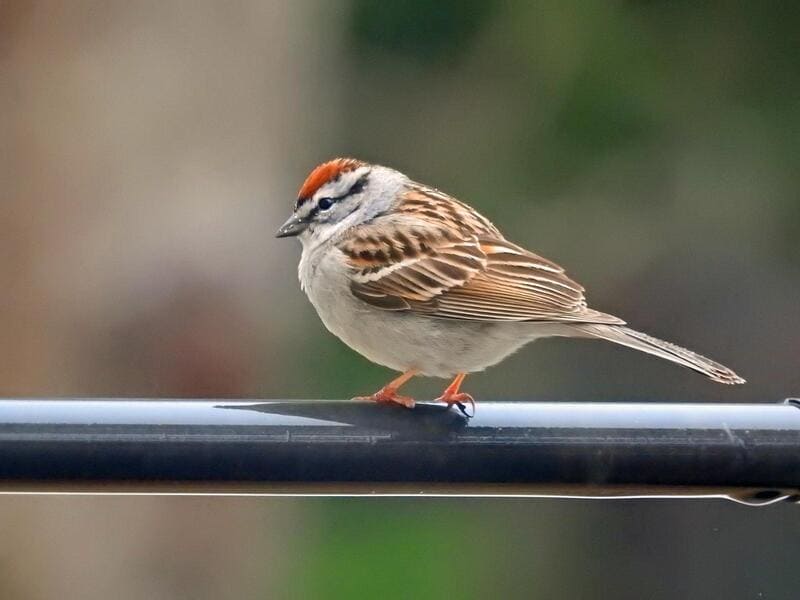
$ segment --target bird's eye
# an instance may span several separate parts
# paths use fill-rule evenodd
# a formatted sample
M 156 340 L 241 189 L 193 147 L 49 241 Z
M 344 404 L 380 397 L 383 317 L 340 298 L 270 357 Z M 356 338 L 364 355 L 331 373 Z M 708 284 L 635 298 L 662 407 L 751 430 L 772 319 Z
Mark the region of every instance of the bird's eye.
M 334 203 L 333 199 L 328 197 L 324 197 L 319 199 L 318 204 L 319 209 L 324 211 L 330 209 Z

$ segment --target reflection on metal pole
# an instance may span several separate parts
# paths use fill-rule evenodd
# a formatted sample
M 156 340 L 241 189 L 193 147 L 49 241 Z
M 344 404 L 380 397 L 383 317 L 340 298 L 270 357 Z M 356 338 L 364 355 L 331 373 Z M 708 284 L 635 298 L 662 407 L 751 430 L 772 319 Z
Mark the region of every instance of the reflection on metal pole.
M 0 400 L 0 488 L 10 493 L 184 493 L 256 494 L 538 496 L 613 498 L 725 496 L 756 505 L 800 498 L 800 405 L 791 400 L 779 404 L 521 403 L 482 402 L 473 419 L 440 405 L 420 404 L 414 409 L 345 401 L 16 400 Z

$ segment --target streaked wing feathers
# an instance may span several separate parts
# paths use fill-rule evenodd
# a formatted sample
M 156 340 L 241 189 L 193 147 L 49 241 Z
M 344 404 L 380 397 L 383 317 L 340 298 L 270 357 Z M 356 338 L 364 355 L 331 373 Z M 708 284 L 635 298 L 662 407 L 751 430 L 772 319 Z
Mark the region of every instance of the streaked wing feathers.
M 447 209 L 426 207 L 422 201 L 428 195 L 437 202 L 445 202 L 446 196 L 423 188 L 409 192 L 410 202 L 401 204 L 396 217 L 384 217 L 357 227 L 339 246 L 353 269 L 352 293 L 363 301 L 385 310 L 411 311 L 433 317 L 477 321 L 548 321 L 623 324 L 618 318 L 587 308 L 582 286 L 570 279 L 558 265 L 505 240 L 489 221 L 462 203 Z
M 435 304 L 434 299 L 451 289 L 462 286 L 486 267 L 486 258 L 475 240 L 459 240 L 448 234 L 435 229 L 430 230 L 414 227 L 375 228 L 371 226 L 358 228 L 357 234 L 339 246 L 355 270 L 351 287 L 353 294 L 369 303 L 391 310 L 419 310 L 428 313 Z

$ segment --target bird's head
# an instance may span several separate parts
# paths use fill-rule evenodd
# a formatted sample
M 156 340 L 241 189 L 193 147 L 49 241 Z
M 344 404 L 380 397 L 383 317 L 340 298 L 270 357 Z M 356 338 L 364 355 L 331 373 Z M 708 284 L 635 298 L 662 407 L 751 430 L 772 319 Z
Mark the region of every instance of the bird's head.
M 391 169 L 369 164 L 353 158 L 337 158 L 321 164 L 312 170 L 300 188 L 292 215 L 277 231 L 276 237 L 289 237 L 298 236 L 304 245 L 324 241 L 340 231 L 366 221 L 384 211 L 392 204 L 405 179 L 403 175 Z

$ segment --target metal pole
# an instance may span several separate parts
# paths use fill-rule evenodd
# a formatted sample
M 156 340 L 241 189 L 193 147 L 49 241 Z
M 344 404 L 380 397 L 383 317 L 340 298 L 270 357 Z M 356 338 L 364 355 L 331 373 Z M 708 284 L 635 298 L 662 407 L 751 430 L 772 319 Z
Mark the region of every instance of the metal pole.
M 0 399 L 0 489 L 8 491 L 57 490 L 180 490 L 342 494 L 359 493 L 606 496 L 723 494 L 763 503 L 785 498 L 797 500 L 800 489 L 800 406 L 790 401 L 779 404 L 521 403 L 481 402 L 473 419 L 440 405 L 420 404 L 414 409 L 347 401 L 85 400 L 40 400 Z

